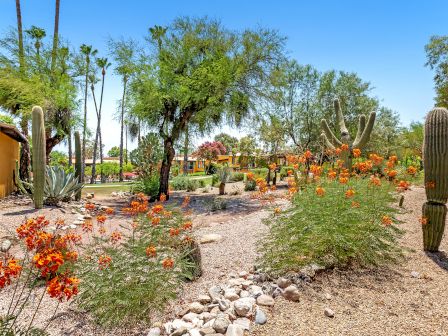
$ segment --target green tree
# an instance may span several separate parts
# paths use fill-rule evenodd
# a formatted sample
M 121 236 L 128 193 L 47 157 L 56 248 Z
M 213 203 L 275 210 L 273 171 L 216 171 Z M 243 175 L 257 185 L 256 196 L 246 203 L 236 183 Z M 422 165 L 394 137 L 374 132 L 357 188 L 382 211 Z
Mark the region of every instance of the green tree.
M 241 167 L 246 167 L 250 164 L 253 164 L 255 159 L 255 153 L 257 149 L 256 140 L 253 136 L 249 135 L 248 136 L 242 137 L 239 142 L 239 148 L 241 156 L 240 157 L 240 163 Z
M 108 156 L 111 157 L 119 157 L 120 155 L 120 147 L 118 146 L 113 146 L 107 153 Z M 124 156 L 127 156 L 127 152 L 125 150 L 123 153 Z
M 143 137 L 139 146 L 131 159 L 132 164 L 136 166 L 139 173 L 143 178 L 146 177 L 151 176 L 156 173 L 158 163 L 162 160 L 163 150 L 160 137 L 157 133 L 149 133 Z
M 138 45 L 134 40 L 128 39 L 130 40 L 109 40 L 109 49 L 116 64 L 115 73 L 121 77 L 123 87 L 122 96 L 120 103 L 121 114 L 120 115 L 120 167 L 119 180 L 123 182 L 123 164 L 124 142 L 125 111 L 127 104 L 128 84 L 136 70 L 135 66 L 137 59 Z
M 430 69 L 435 70 L 434 81 L 435 81 L 436 97 L 436 105 L 444 107 L 448 107 L 448 35 L 443 36 L 431 36 L 429 43 L 425 46 L 425 50 L 427 55 L 427 61 L 426 66 L 430 66 Z
M 381 107 L 376 117 L 375 124 L 371 137 L 366 149 L 378 153 L 384 157 L 388 157 L 393 154 L 397 154 L 400 146 L 399 139 L 401 130 L 400 123 L 400 119 L 398 113 L 388 108 Z
M 160 183 L 159 194 L 168 194 L 168 182 L 171 164 L 175 154 L 174 146 L 184 132 L 187 126 L 193 125 L 201 133 L 206 132 L 225 120 L 239 124 L 247 114 L 254 98 L 260 95 L 260 89 L 267 75 L 283 55 L 282 50 L 284 40 L 274 32 L 262 29 L 256 31 L 246 30 L 241 33 L 232 32 L 222 27 L 219 22 L 207 19 L 177 18 L 159 39 L 150 38 L 151 42 L 157 46 L 139 69 L 139 73 L 132 82 L 133 112 L 147 121 L 149 125 L 157 128 L 164 143 L 164 155 L 160 170 Z
M 222 143 L 226 149 L 226 152 L 236 154 L 233 152 L 238 149 L 239 141 L 237 138 L 225 133 L 220 133 L 216 135 L 215 134 L 214 141 L 218 141 Z

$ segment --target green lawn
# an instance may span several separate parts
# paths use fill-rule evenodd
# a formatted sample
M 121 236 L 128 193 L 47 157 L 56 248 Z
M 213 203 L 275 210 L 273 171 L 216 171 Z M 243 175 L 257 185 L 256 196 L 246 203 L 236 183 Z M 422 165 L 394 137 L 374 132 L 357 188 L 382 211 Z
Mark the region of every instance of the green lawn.
M 132 182 L 111 182 L 113 183 L 96 184 L 90 185 L 92 184 L 86 184 L 83 189 L 83 194 L 92 193 L 96 195 L 107 195 L 115 191 L 115 192 L 124 191 L 129 191 L 131 186 Z

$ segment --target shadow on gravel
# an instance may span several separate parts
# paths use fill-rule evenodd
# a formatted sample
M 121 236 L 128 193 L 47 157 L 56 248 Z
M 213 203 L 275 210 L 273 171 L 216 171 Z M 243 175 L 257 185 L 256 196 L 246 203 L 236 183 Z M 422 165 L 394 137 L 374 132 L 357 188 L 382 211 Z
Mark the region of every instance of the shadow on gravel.
M 448 256 L 446 252 L 426 252 L 426 255 L 435 263 L 441 268 L 445 270 L 446 271 L 448 271 Z
M 5 213 L 2 215 L 7 216 L 26 215 L 31 214 L 37 213 L 41 210 L 40 209 L 36 209 L 32 208 L 34 209 L 28 209 L 17 211 Z

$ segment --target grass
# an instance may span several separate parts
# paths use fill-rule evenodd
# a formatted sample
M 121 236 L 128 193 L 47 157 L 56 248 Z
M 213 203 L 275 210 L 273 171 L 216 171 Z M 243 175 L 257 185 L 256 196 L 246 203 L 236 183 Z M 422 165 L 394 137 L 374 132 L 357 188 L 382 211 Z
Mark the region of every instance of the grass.
M 115 182 L 111 183 L 97 184 L 89 185 L 91 184 L 86 184 L 82 190 L 82 194 L 85 195 L 88 193 L 93 193 L 96 195 L 107 195 L 115 191 L 115 192 L 124 191 L 129 191 L 132 184 L 132 182 Z
M 321 185 L 324 190 L 324 195 L 319 197 L 316 193 L 316 184 L 307 185 L 305 189 L 295 195 L 290 208 L 272 216 L 265 221 L 270 227 L 270 233 L 264 240 L 260 249 L 262 256 L 259 260 L 263 269 L 268 272 L 276 274 L 284 273 L 288 271 L 297 271 L 304 266 L 314 263 L 328 268 L 335 267 L 345 267 L 355 265 L 365 267 L 385 264 L 394 262 L 400 259 L 402 252 L 397 240 L 401 233 L 393 216 L 396 211 L 390 204 L 396 200 L 391 192 L 395 188 L 383 179 L 381 186 L 370 186 L 368 178 L 352 178 L 347 185 L 343 185 L 336 181 L 323 181 Z M 350 188 L 356 192 L 354 196 L 347 198 L 345 192 Z M 392 218 L 392 225 L 385 225 L 385 218 Z

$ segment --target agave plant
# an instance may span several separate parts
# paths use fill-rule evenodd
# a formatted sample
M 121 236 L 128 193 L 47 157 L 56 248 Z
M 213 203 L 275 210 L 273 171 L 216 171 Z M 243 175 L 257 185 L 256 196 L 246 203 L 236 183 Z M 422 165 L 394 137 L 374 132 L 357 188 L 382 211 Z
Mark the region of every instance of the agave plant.
M 220 183 L 219 186 L 219 195 L 224 195 L 225 191 L 225 184 L 229 181 L 231 176 L 232 170 L 228 165 L 227 165 L 218 169 L 217 175 Z
M 79 191 L 83 186 L 83 184 L 78 182 L 78 180 L 74 173 L 66 173 L 62 167 L 56 166 L 51 167 L 47 167 L 46 172 L 46 180 L 44 192 L 45 200 L 45 204 L 50 205 L 55 205 L 61 201 L 69 201 L 75 193 Z

